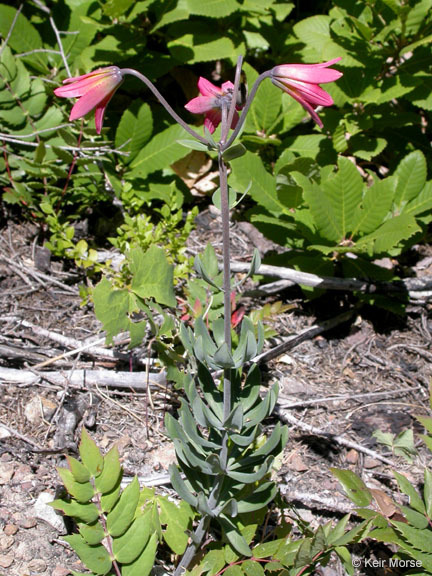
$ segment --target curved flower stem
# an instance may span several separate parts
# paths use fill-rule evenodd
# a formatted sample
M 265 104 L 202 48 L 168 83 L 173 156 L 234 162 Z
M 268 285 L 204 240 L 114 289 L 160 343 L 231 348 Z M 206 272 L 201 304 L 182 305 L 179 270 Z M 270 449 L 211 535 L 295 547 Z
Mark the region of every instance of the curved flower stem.
M 165 99 L 160 93 L 151 81 L 145 76 L 139 72 L 133 69 L 127 68 L 122 68 L 121 71 L 122 75 L 132 75 L 136 77 L 144 83 L 156 97 L 162 105 L 176 122 L 181 125 L 184 129 L 196 139 L 200 142 L 205 145 L 209 145 L 207 139 L 199 134 L 188 125 L 173 109 Z
M 221 149 L 223 151 L 230 147 L 235 140 L 239 133 L 242 128 L 245 121 L 251 104 L 254 98 L 260 83 L 266 78 L 271 77 L 271 69 L 259 75 L 254 84 L 250 92 L 238 123 L 235 129 L 232 133 L 227 143 L 224 143 Z M 236 94 L 236 92 L 233 93 Z

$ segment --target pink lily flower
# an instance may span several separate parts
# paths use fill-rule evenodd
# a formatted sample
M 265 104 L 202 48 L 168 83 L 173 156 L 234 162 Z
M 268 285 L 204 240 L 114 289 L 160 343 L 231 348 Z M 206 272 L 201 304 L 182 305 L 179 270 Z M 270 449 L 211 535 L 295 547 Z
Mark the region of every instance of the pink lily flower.
M 121 69 L 115 66 L 110 66 L 98 69 L 90 73 L 76 77 L 64 80 L 62 86 L 54 90 L 56 96 L 68 98 L 73 97 L 78 98 L 71 111 L 69 119 L 71 121 L 82 117 L 95 108 L 95 123 L 96 131 L 99 135 L 102 128 L 105 109 L 116 90 L 123 81 L 123 75 Z
M 189 112 L 199 114 L 205 114 L 205 125 L 212 135 L 222 119 L 222 104 L 225 103 L 228 109 L 230 107 L 234 88 L 234 84 L 229 81 L 223 83 L 221 87 L 217 87 L 201 76 L 198 82 L 199 96 L 189 101 L 185 107 Z M 239 119 L 238 113 L 235 111 L 231 125 L 231 129 L 235 128 Z M 236 106 L 237 111 L 242 107 Z
M 281 65 L 274 67 L 271 71 L 271 79 L 273 83 L 299 102 L 317 124 L 322 128 L 323 125 L 314 108 L 318 106 L 329 106 L 333 105 L 333 100 L 331 96 L 319 86 L 319 84 L 332 82 L 338 80 L 343 74 L 339 71 L 328 67 L 342 59 L 336 58 L 328 62 L 316 64 L 293 64 Z

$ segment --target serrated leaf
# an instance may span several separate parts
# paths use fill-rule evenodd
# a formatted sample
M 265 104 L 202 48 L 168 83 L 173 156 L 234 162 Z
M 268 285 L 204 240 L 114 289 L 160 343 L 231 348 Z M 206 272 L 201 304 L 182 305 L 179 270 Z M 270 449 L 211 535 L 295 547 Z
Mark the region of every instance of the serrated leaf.
M 361 201 L 357 207 L 353 215 L 352 235 L 354 238 L 359 235 L 367 234 L 377 229 L 382 223 L 387 215 L 390 211 L 392 204 L 397 181 L 395 178 L 389 177 L 377 182 L 366 190 Z
M 83 503 L 87 502 L 91 500 L 94 494 L 94 489 L 91 483 L 89 482 L 80 483 L 75 481 L 72 473 L 69 469 L 63 468 L 57 468 L 57 471 L 61 478 L 64 484 L 67 491 L 79 502 Z
M 79 451 L 81 459 L 83 464 L 90 472 L 92 476 L 98 476 L 102 472 L 103 468 L 103 458 L 101 454 L 99 449 L 88 433 L 85 428 L 82 428 L 81 441 L 79 447 Z
M 173 58 L 179 62 L 189 63 L 204 62 L 208 62 L 213 60 L 216 53 L 221 59 L 235 59 L 236 55 L 236 50 L 234 45 L 229 37 L 219 37 L 215 40 L 213 35 L 207 32 L 198 32 L 195 34 L 186 34 L 175 39 L 167 44 Z
M 233 187 L 240 191 L 245 189 L 252 183 L 250 187 L 249 194 L 256 202 L 274 215 L 281 215 L 286 209 L 284 204 L 280 202 L 276 190 L 276 183 L 275 179 L 271 174 L 267 172 L 262 161 L 258 156 L 248 152 L 243 156 L 235 160 L 231 163 L 232 171 L 230 182 L 233 182 Z
M 117 537 L 123 534 L 131 524 L 135 514 L 139 498 L 139 485 L 137 477 L 135 476 L 131 483 L 126 487 L 113 509 L 107 514 L 107 530 L 110 535 L 114 537 Z
M 406 477 L 394 470 L 393 473 L 395 476 L 399 487 L 401 491 L 409 497 L 410 506 L 422 514 L 426 514 L 426 509 L 422 500 L 419 495 L 415 489 Z
M 79 534 L 69 535 L 62 538 L 67 542 L 68 542 L 78 555 L 85 566 L 96 574 L 105 574 L 110 570 L 112 563 L 108 552 L 103 545 L 89 546 Z
M 131 288 L 141 299 L 152 298 L 158 303 L 173 307 L 176 305 L 173 283 L 173 265 L 169 264 L 163 250 L 157 246 L 153 245 L 145 253 L 139 248 L 133 249 L 130 254 L 130 268 L 133 276 Z
M 122 576 L 148 576 L 153 568 L 158 542 L 156 534 L 152 534 L 149 542 L 139 557 L 131 564 L 124 564 L 122 567 Z
M 354 226 L 354 217 L 356 210 L 362 199 L 363 183 L 361 176 L 352 162 L 342 157 L 338 161 L 339 171 L 321 183 L 321 190 L 314 188 L 304 190 L 304 199 L 309 205 L 317 228 L 321 236 L 330 241 L 340 242 L 348 237 Z
M 386 221 L 377 229 L 373 232 L 362 237 L 356 244 L 355 250 L 368 250 L 370 253 L 378 255 L 388 253 L 391 249 L 396 248 L 399 243 L 410 238 L 415 234 L 421 230 L 415 219 L 411 214 L 401 214 Z
M 120 484 L 121 480 L 119 477 L 118 485 L 110 492 L 105 494 L 102 494 L 101 499 L 101 507 L 103 512 L 108 512 L 114 507 L 120 496 L 121 488 Z
M 185 132 L 179 125 L 175 124 L 157 134 L 143 147 L 131 164 L 131 172 L 128 178 L 139 177 L 144 178 L 145 176 L 158 170 L 165 169 L 176 161 L 185 156 L 187 152 L 185 148 L 177 142 Z
M 187 5 L 190 13 L 211 18 L 222 18 L 228 16 L 240 8 L 236 0 L 206 0 L 206 2 L 202 2 L 201 0 L 187 0 Z
M 423 188 L 426 182 L 426 161 L 424 155 L 418 149 L 405 157 L 400 163 L 395 173 L 397 180 L 397 185 L 395 195 L 395 205 L 399 210 L 408 202 L 417 196 Z
M 372 500 L 372 497 L 367 487 L 361 479 L 355 474 L 352 471 L 333 468 L 329 468 L 334 476 L 338 479 L 347 495 L 357 506 L 368 506 Z
M 151 518 L 151 510 L 147 510 L 141 515 L 137 516 L 131 525 L 121 537 L 113 538 L 112 544 L 114 557 L 118 562 L 128 564 L 134 562 L 143 551 L 149 540 L 152 529 Z
M 115 147 L 125 152 L 129 152 L 129 156 L 125 158 L 125 163 L 130 163 L 149 140 L 153 130 L 153 119 L 150 107 L 147 103 L 140 104 L 134 103 L 131 107 L 124 112 L 117 127 L 115 138 Z
M 118 447 L 114 445 L 104 457 L 104 464 L 102 473 L 97 477 L 95 479 L 95 486 L 98 492 L 103 494 L 111 492 L 117 484 L 122 473 L 119 458 Z

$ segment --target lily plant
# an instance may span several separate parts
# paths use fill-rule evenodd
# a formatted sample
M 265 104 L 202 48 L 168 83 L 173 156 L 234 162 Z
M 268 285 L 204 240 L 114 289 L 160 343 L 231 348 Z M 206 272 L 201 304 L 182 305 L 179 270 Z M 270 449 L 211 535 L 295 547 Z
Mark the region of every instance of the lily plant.
M 189 112 L 205 115 L 204 136 L 188 125 L 172 108 L 149 79 L 134 69 L 109 66 L 75 78 L 69 78 L 54 92 L 59 97 L 78 98 L 71 111 L 70 120 L 75 120 L 95 109 L 96 132 L 101 133 L 106 106 L 127 75 L 135 76 L 147 86 L 171 116 L 193 137 L 196 146 L 217 152 L 219 174 L 223 253 L 222 257 L 223 279 L 222 287 L 215 283 L 217 268 L 207 269 L 202 258 L 197 256 L 195 266 L 197 273 L 214 288 L 222 291 L 224 300 L 224 315 L 210 325 L 201 317 L 197 319 L 193 330 L 185 325 L 180 325 L 180 336 L 188 357 L 190 368 L 184 378 L 185 395 L 176 419 L 168 413 L 165 426 L 175 446 L 179 466 L 171 466 L 171 482 L 178 495 L 195 509 L 199 519 L 183 556 L 176 566 L 174 576 L 179 576 L 187 570 L 208 534 L 212 532 L 229 543 L 237 553 L 251 558 L 252 551 L 241 530 L 241 514 L 261 510 L 275 497 L 277 490 L 270 477 L 275 458 L 282 452 L 287 440 L 287 429 L 277 424 L 268 438 L 263 435 L 264 421 L 272 412 L 277 400 L 278 388 L 276 383 L 261 399 L 259 371 L 253 360 L 263 347 L 263 329 L 259 324 L 257 329 L 247 317 L 243 317 L 237 347 L 233 348 L 231 334 L 231 296 L 234 288 L 230 268 L 230 208 L 228 190 L 228 162 L 246 151 L 242 145 L 234 143 L 240 133 L 259 85 L 267 79 L 301 104 L 317 125 L 323 127 L 315 107 L 333 105 L 332 97 L 319 85 L 337 80 L 343 73 L 331 67 L 341 58 L 318 64 L 283 64 L 261 74 L 248 94 L 242 79 L 242 57 L 237 62 L 234 83 L 227 81 L 219 88 L 204 78 L 198 80 L 199 95 L 184 106 Z M 257 251 L 253 256 L 250 275 L 258 270 L 260 261 Z M 220 139 L 215 141 L 212 135 L 220 124 Z

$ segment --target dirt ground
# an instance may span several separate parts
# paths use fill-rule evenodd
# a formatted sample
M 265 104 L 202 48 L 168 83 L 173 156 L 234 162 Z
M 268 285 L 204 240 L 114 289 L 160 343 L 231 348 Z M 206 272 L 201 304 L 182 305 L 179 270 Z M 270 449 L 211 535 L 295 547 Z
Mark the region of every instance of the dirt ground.
M 55 496 L 60 484 L 55 467 L 63 464 L 65 452 L 74 454 L 81 427 L 85 426 L 104 450 L 118 442 L 126 477 L 137 474 L 142 483 L 154 482 L 162 491 L 170 490 L 165 471 L 175 455 L 163 432 L 163 414 L 177 405 L 177 391 L 162 386 L 152 389 L 151 404 L 147 400 L 144 369 L 138 358 L 147 354 L 147 344 L 130 354 L 124 342 L 115 347 L 121 358 L 88 354 L 88 350 L 64 356 L 71 350 L 70 343 L 101 339 L 100 327 L 90 307 L 82 306 L 78 290 L 79 274 L 74 270 L 67 271 L 56 261 L 44 273 L 34 265 L 42 257 L 36 248 L 34 227 L 11 222 L 0 231 L 0 549 L 0 576 L 63 576 L 83 566 L 61 538 L 66 531 L 61 519 L 48 513 L 43 499 Z M 420 480 L 423 465 L 430 463 L 430 456 L 416 436 L 419 453 L 411 465 L 378 443 L 372 435 L 376 429 L 397 434 L 406 429 L 422 430 L 414 416 L 430 415 L 429 390 L 432 374 L 432 302 L 409 305 L 404 319 L 364 306 L 349 321 L 298 344 L 262 366 L 265 384 L 277 380 L 281 387 L 278 409 L 272 420 L 283 419 L 292 430 L 278 473 L 279 488 L 289 502 L 293 502 L 302 518 L 314 524 L 337 517 L 353 508 L 329 470 L 331 466 L 351 469 L 361 475 L 368 485 L 385 491 L 394 486 L 390 465 L 381 459 L 387 459 L 412 480 Z M 279 336 L 266 342 L 267 350 L 308 327 L 337 315 L 347 297 L 333 293 L 309 304 L 298 287 L 266 298 L 294 304 L 293 308 L 271 320 Z M 126 372 L 132 367 L 143 385 L 130 388 L 76 382 L 72 377 L 82 370 L 101 369 Z M 236 224 L 233 229 L 233 258 L 238 261 L 253 242 L 266 251 L 265 241 Z M 432 275 L 432 252 L 420 249 L 412 274 Z M 212 217 L 191 236 L 191 250 L 204 245 L 211 232 Z M 328 576 L 345 573 L 336 562 L 319 573 Z M 247 310 L 263 306 L 263 297 L 243 301 Z M 365 557 L 382 553 L 367 545 L 356 552 Z M 54 340 L 55 334 L 66 337 L 69 341 Z M 367 574 L 367 569 L 359 569 L 358 574 Z

